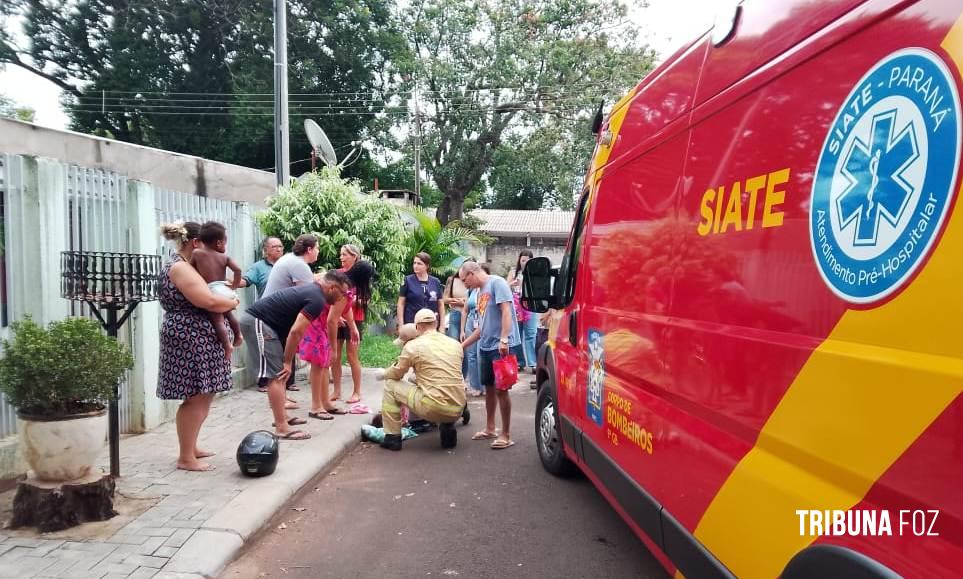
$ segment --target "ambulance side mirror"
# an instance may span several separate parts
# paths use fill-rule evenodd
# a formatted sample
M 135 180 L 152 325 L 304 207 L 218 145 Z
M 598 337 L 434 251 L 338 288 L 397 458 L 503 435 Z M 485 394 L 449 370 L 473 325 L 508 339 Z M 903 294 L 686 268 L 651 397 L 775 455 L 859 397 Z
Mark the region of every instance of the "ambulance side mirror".
M 598 108 L 592 122 L 591 130 L 593 135 L 598 135 L 600 132 L 604 122 L 604 101 L 600 101 Z
M 522 302 L 526 310 L 537 313 L 543 313 L 554 306 L 553 285 L 554 280 L 558 273 L 552 269 L 551 261 L 545 257 L 537 257 L 529 260 L 524 269 L 522 293 Z

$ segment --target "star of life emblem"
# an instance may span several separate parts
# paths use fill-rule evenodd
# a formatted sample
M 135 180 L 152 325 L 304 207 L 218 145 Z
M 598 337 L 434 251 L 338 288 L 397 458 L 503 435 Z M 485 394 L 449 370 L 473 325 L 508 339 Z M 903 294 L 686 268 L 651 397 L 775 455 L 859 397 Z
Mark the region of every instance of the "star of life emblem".
M 926 258 L 943 224 L 955 192 L 960 150 L 960 104 L 955 79 L 938 55 L 922 48 L 903 49 L 882 59 L 865 74 L 842 103 L 828 132 L 817 166 L 810 207 L 810 233 L 813 254 L 821 277 L 838 297 L 853 303 L 871 303 L 884 299 L 903 287 Z

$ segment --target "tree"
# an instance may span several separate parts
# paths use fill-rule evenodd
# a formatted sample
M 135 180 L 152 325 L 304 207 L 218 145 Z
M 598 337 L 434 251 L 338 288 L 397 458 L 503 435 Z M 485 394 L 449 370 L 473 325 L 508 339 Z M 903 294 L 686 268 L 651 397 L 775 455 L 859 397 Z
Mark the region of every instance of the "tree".
M 457 257 L 464 256 L 460 246 L 465 243 L 484 244 L 487 240 L 480 235 L 458 222 L 451 222 L 443 227 L 435 217 L 417 208 L 412 208 L 408 212 L 415 221 L 415 225 L 409 238 L 407 251 L 408 257 L 407 263 L 411 263 L 417 253 L 423 252 L 428 254 L 431 258 L 430 273 L 444 280 L 454 272 L 451 264 Z
M 0 61 L 26 68 L 57 83 L 65 90 L 73 129 L 257 168 L 273 168 L 273 12 L 271 0 L 79 0 L 67 3 L 51 0 L 14 0 L 8 3 L 24 13 L 26 36 L 32 40 L 28 49 L 18 50 L 8 38 L 0 37 Z M 373 117 L 367 110 L 377 104 L 389 70 L 387 57 L 401 42 L 390 21 L 390 4 L 376 0 L 288 0 L 288 37 L 291 149 L 294 161 L 307 157 L 310 147 L 300 127 L 304 117 L 318 118 L 337 150 L 360 138 Z M 310 162 L 302 161 L 291 168 L 294 176 L 307 170 Z
M 568 210 L 573 209 L 594 145 L 587 122 L 549 121 L 529 135 L 511 135 L 496 149 L 488 181 L 492 192 L 484 199 L 483 206 L 487 208 L 506 209 L 527 209 L 556 208 Z
M 466 196 L 476 188 L 492 165 L 497 150 L 507 135 L 536 127 L 548 116 L 566 119 L 589 118 L 601 96 L 612 100 L 638 81 L 651 68 L 653 53 L 644 47 L 637 47 L 637 33 L 625 18 L 626 10 L 621 4 L 591 0 L 416 0 L 402 18 L 411 57 L 399 66 L 421 90 L 425 103 L 423 141 L 425 167 L 444 196 L 436 214 L 442 224 L 462 218 Z
M 33 122 L 35 118 L 35 110 L 29 107 L 24 106 L 20 106 L 11 99 L 1 94 L 0 95 L 0 117 L 11 118 L 27 122 Z
M 357 180 L 340 178 L 337 168 L 326 168 L 297 180 L 291 186 L 281 188 L 278 195 L 269 197 L 267 211 L 259 215 L 259 222 L 264 235 L 278 237 L 289 247 L 300 234 L 310 233 L 318 236 L 320 251 L 318 265 L 324 268 L 340 267 L 338 259 L 340 247 L 348 242 L 362 247 L 363 258 L 371 262 L 378 275 L 369 309 L 376 318 L 389 312 L 397 297 L 397 290 L 409 263 L 407 242 L 408 234 L 396 207 L 387 202 L 364 194 Z

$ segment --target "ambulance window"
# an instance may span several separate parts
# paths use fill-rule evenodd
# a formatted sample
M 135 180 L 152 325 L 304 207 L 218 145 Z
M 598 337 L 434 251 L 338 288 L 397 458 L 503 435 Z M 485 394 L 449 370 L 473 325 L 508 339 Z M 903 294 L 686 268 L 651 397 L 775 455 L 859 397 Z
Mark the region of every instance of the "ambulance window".
M 590 191 L 585 191 L 582 195 L 575 218 L 573 231 L 567 251 L 563 257 L 559 272 L 558 280 L 560 284 L 560 289 L 557 295 L 560 302 L 559 306 L 564 307 L 571 303 L 574 297 L 578 264 L 584 237 L 584 232 L 588 214 L 588 200 L 590 196 Z

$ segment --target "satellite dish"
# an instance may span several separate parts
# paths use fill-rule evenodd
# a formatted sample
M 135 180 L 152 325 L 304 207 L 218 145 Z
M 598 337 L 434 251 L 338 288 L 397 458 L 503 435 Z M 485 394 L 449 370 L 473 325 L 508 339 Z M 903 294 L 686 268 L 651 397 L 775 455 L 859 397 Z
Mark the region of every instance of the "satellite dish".
M 328 166 L 335 166 L 338 164 L 335 152 L 329 140 L 323 130 L 313 120 L 305 119 L 304 124 L 305 131 L 314 151 L 322 160 Z

